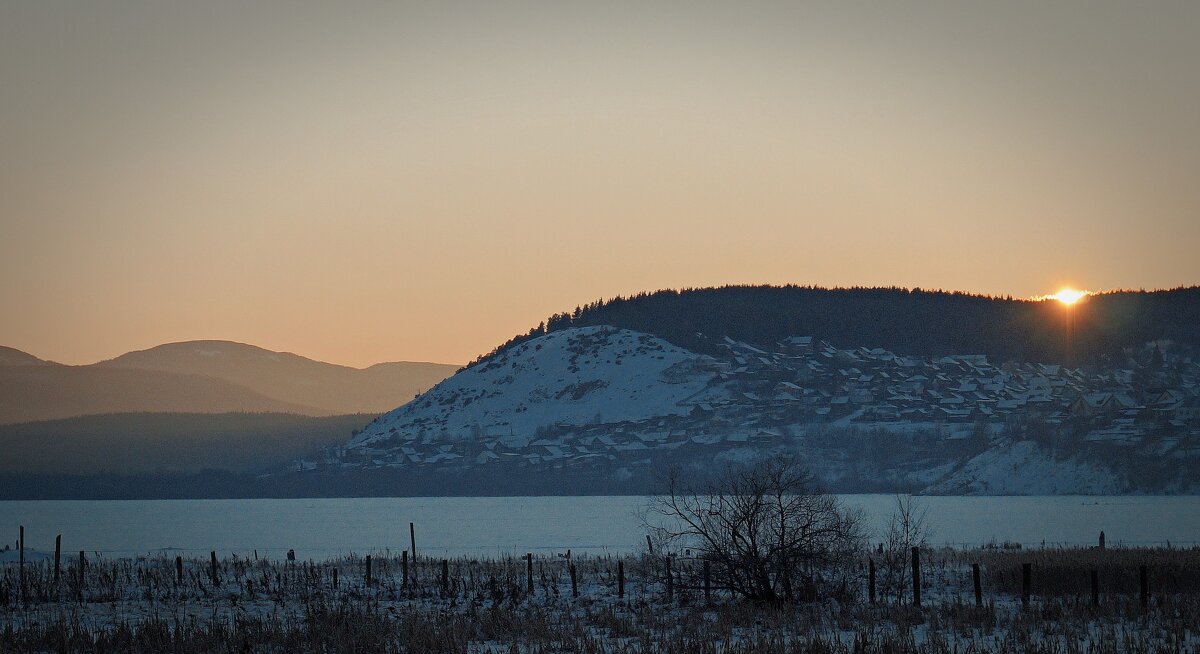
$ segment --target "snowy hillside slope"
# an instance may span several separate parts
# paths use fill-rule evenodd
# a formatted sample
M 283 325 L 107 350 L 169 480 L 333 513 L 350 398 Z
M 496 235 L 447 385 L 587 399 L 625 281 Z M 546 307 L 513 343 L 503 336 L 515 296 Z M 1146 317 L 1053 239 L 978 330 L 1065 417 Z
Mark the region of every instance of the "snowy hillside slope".
M 378 418 L 351 440 L 291 467 L 296 474 L 365 475 L 390 493 L 502 493 L 653 492 L 663 472 L 677 466 L 699 475 L 781 452 L 800 458 L 826 486 L 844 492 L 905 492 L 988 494 L 1156 492 L 1195 493 L 1200 445 L 1200 365 L 1188 355 L 1150 350 L 1132 354 L 1128 368 L 1078 368 L 1027 362 L 992 363 L 985 355 L 902 356 L 881 348 L 841 348 L 809 336 L 791 336 L 769 347 L 724 338 L 705 355 L 680 348 L 652 335 L 610 326 L 559 329 L 514 345 L 460 372 L 404 405 Z
M 1058 459 L 1032 441 L 1021 441 L 1014 443 L 1002 443 L 970 459 L 965 465 L 927 488 L 926 493 L 950 495 L 996 495 L 1121 494 L 1127 487 L 1111 469 L 1074 457 Z
M 409 403 L 380 417 L 352 440 L 349 447 L 378 446 L 394 438 L 424 440 L 432 438 L 451 441 L 493 437 L 510 446 L 525 445 L 546 427 L 636 420 L 655 416 L 687 414 L 715 374 L 713 359 L 683 350 L 650 335 L 607 327 L 590 327 L 557 332 L 522 344 L 485 363 L 460 372 Z

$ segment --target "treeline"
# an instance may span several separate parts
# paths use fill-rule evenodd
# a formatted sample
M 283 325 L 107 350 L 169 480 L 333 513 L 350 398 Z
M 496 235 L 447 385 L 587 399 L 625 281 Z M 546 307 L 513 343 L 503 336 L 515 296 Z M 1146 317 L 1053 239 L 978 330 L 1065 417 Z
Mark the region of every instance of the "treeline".
M 356 414 L 327 417 L 314 417 L 292 414 L 250 413 L 200 414 L 195 413 L 128 413 L 89 416 L 0 426 L 0 474 L 92 475 L 107 473 L 119 476 L 146 474 L 192 474 L 208 469 L 232 473 L 255 473 L 278 469 L 302 457 L 311 456 L 324 447 L 348 442 L 353 432 L 369 423 L 374 415 Z
M 788 336 L 812 336 L 840 347 L 880 347 L 905 355 L 985 354 L 994 362 L 1023 361 L 1080 365 L 1123 360 L 1123 350 L 1161 339 L 1189 347 L 1200 345 L 1200 286 L 1156 291 L 1119 291 L 1090 296 L 1070 308 L 1055 300 L 1037 301 L 953 292 L 898 288 L 825 288 L 789 285 L 785 286 L 738 286 L 658 291 L 598 301 L 555 315 L 523 335 L 519 335 L 468 365 L 474 365 L 524 341 L 567 328 L 607 325 L 649 333 L 696 352 L 715 353 L 724 337 L 769 346 Z
M 207 470 L 192 474 L 101 474 L 85 475 L 0 473 L 0 496 L 7 500 L 49 500 L 72 499 L 105 500 L 147 499 L 214 499 L 348 497 L 427 497 L 613 495 L 644 495 L 657 489 L 657 476 L 647 469 L 630 479 L 615 479 L 609 475 L 580 476 L 578 471 L 546 469 L 533 474 L 515 465 L 492 465 L 485 469 L 455 470 L 410 468 L 325 471 L 263 475 Z

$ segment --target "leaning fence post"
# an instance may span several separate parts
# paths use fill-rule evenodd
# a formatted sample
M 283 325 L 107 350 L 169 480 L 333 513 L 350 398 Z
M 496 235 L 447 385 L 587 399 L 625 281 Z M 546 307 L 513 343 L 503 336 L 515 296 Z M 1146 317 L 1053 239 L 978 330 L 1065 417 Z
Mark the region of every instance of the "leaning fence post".
M 1032 563 L 1024 563 L 1022 566 L 1022 595 L 1021 600 L 1023 606 L 1028 606 L 1030 598 L 1032 581 Z
M 571 583 L 572 595 L 573 598 L 578 598 L 578 594 L 577 577 L 576 568 L 574 563 L 569 563 L 569 571 Z
M 527 567 L 527 592 L 532 595 L 534 591 L 533 562 L 532 553 L 527 553 L 526 557 Z
M 441 586 L 444 591 L 448 589 L 449 585 L 449 577 L 448 560 L 443 558 L 441 569 Z
M 982 591 L 980 567 L 978 563 L 972 563 L 972 571 L 973 587 L 976 606 L 981 608 L 982 604 Z
M 365 558 L 365 583 L 369 588 L 372 584 L 372 556 L 368 554 Z
M 624 580 L 624 568 L 623 561 L 618 561 L 617 568 L 618 594 L 619 599 L 624 597 L 624 589 L 625 585 Z
M 913 593 L 913 605 L 919 608 L 921 605 L 921 589 L 920 566 L 920 548 L 914 546 L 911 551 L 912 553 L 912 571 Z
M 416 564 L 417 554 L 415 542 L 415 530 L 414 523 L 410 521 L 410 540 L 413 564 L 415 569 Z
M 876 567 L 873 558 L 868 558 L 868 598 L 870 604 L 875 604 L 876 600 Z
M 1146 565 L 1141 565 L 1139 568 L 1139 592 L 1140 604 L 1142 608 L 1148 607 L 1149 601 L 1148 569 Z
M 210 551 L 211 575 L 213 587 L 220 586 L 220 581 L 218 571 L 218 564 L 215 551 Z
M 183 562 L 181 556 L 176 556 L 175 560 L 176 576 L 176 584 L 181 585 L 183 581 Z

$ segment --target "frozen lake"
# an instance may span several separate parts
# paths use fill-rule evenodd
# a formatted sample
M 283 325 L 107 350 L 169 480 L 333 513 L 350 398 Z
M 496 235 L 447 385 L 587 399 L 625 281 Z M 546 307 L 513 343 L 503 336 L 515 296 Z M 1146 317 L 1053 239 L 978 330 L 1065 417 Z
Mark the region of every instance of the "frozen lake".
M 318 559 L 336 555 L 408 548 L 408 522 L 415 523 L 418 554 L 493 556 L 506 553 L 577 551 L 597 553 L 630 551 L 645 546 L 638 510 L 647 503 L 644 497 L 455 497 L 451 498 L 372 498 L 96 501 L 0 501 L 0 543 L 17 541 L 18 525 L 25 525 L 27 548 L 52 552 L 55 534 L 62 534 L 64 551 L 83 550 L 121 556 L 171 551 L 204 554 L 210 551 L 280 557 L 291 547 L 299 557 Z M 1056 496 L 1052 497 L 921 497 L 918 501 L 927 508 L 936 544 L 978 545 L 990 542 L 1017 542 L 1027 546 L 1046 544 L 1089 545 L 1103 529 L 1109 544 L 1146 545 L 1170 542 L 1179 545 L 1200 544 L 1200 497 L 1118 496 Z M 849 505 L 863 508 L 871 528 L 881 529 L 895 506 L 890 495 L 846 495 L 841 498 Z

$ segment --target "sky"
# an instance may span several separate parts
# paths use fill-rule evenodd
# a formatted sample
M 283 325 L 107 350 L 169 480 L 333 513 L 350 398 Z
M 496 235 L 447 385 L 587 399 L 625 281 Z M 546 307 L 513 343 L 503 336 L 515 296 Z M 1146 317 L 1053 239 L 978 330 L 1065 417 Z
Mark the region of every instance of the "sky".
M 1200 283 L 1200 2 L 1176 2 L 621 2 L 159 2 L 0 2 L 0 343 L 64 363 L 88 363 L 165 342 L 225 338 L 358 367 L 389 359 L 463 363 L 554 313 L 597 299 L 647 290 L 743 283 L 918 286 L 1027 297 L 1071 286 L 1088 289 L 1159 288 Z

